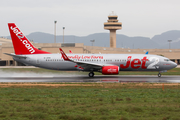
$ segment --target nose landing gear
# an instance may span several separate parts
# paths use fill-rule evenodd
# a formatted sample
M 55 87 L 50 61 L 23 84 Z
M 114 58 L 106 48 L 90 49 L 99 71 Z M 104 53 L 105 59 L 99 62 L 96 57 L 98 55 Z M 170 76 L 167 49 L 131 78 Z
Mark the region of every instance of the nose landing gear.
M 158 73 L 158 77 L 161 77 L 161 73 Z

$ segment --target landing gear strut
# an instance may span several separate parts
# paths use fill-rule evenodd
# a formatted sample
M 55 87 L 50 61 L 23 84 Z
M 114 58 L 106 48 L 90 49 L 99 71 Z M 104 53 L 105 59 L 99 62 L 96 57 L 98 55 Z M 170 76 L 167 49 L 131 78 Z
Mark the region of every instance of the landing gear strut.
M 158 73 L 158 77 L 161 77 L 161 73 Z
M 90 72 L 89 75 L 89 77 L 94 77 L 94 73 L 92 72 Z

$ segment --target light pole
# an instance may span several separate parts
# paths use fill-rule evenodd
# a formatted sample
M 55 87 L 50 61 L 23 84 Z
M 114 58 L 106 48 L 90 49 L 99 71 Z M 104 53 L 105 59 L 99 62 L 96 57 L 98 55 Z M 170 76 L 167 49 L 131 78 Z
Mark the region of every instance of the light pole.
M 172 43 L 172 40 L 168 40 L 169 44 L 169 50 L 171 48 L 170 43 L 171 41 Z
M 64 31 L 65 27 L 63 27 L 63 44 L 64 42 Z
M 95 40 L 90 40 L 91 43 L 92 41 L 92 46 L 94 46 L 94 44 Z
M 54 43 L 56 43 L 56 25 L 57 21 L 54 21 Z

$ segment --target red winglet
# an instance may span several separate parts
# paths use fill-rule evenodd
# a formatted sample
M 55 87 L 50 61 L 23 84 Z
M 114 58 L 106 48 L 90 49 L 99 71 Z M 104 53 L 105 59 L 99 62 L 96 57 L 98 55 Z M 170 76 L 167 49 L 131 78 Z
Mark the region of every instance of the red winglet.
M 59 49 L 60 51 L 62 56 L 65 61 L 71 61 L 60 47 Z
M 74 53 L 70 50 L 68 51 L 72 54 Z

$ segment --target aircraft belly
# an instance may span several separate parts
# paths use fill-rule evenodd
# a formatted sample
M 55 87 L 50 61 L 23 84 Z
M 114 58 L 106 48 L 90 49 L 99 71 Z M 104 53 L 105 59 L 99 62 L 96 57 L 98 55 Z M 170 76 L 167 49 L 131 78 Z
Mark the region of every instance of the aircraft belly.
M 162 71 L 164 69 L 134 69 L 130 68 L 132 69 L 120 69 L 120 71 Z
M 74 67 L 76 64 L 71 62 L 65 61 L 61 62 L 63 61 L 59 62 L 42 62 L 40 66 L 39 64 L 39 67 L 42 67 L 50 69 L 59 70 L 70 70 L 68 71 L 72 70 L 76 70 L 76 68 Z
M 125 69 L 120 68 L 120 71 L 160 71 L 164 70 L 162 66 L 161 65 L 157 65 L 152 68 L 147 68 L 149 67 L 144 68 L 138 67 L 140 68 L 135 68 L 129 67 Z

